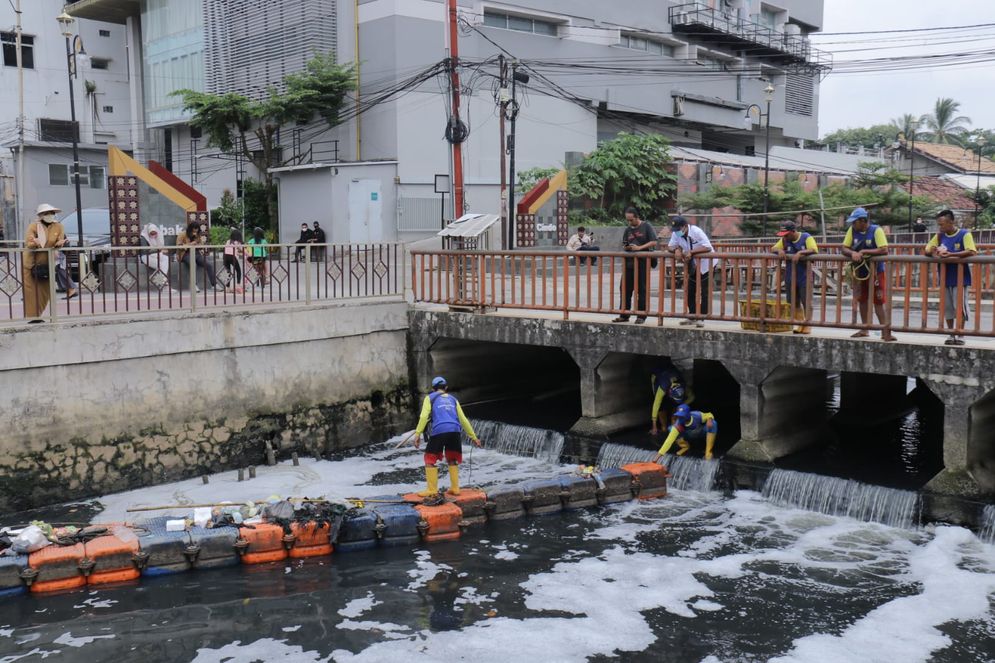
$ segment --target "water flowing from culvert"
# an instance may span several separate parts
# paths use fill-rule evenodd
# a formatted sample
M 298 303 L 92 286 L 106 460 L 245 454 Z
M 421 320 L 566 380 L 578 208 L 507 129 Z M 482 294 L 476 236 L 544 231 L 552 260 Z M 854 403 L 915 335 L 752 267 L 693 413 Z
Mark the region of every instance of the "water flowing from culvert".
M 671 475 L 668 481 L 668 487 L 677 490 L 691 490 L 705 492 L 712 490 L 720 463 L 716 461 L 706 461 L 702 459 L 684 456 L 682 457 L 668 454 L 664 461 Z M 607 443 L 602 446 L 596 463 L 598 467 L 613 468 L 636 462 L 653 462 L 657 452 L 645 450 L 623 444 Z
M 508 424 L 502 422 L 483 420 L 472 420 L 472 424 L 478 436 L 488 449 L 511 455 L 533 458 L 554 463 L 558 462 L 563 450 L 565 435 L 555 431 Z
M 980 525 L 980 538 L 985 541 L 995 544 L 995 504 L 985 506 L 982 513 L 982 519 Z
M 824 513 L 830 515 L 851 517 L 859 520 L 876 522 L 895 527 L 909 528 L 915 525 L 918 519 L 920 502 L 916 492 L 860 483 L 855 481 L 822 475 L 775 469 L 770 474 L 763 487 L 762 494 L 776 504 Z

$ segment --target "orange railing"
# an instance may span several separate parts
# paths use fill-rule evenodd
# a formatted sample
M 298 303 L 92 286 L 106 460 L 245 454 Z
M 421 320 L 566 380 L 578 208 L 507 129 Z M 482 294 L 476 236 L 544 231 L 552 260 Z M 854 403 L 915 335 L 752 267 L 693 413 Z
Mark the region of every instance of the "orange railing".
M 875 318 L 872 303 L 879 294 L 873 279 L 867 279 L 868 296 L 863 308 L 868 322 L 863 322 L 853 296 L 854 286 L 843 277 L 848 258 L 826 253 L 808 257 L 799 264 L 805 275 L 805 291 L 783 287 L 784 272 L 795 267 L 772 253 L 715 253 L 696 256 L 697 261 L 714 260 L 716 265 L 704 276 L 699 269 L 688 270 L 669 253 L 642 253 L 637 255 L 615 252 L 579 254 L 552 251 L 475 252 L 443 251 L 412 251 L 411 282 L 415 301 L 469 308 L 499 308 L 557 312 L 566 319 L 574 312 L 654 318 L 659 326 L 668 318 L 698 321 L 710 320 L 739 322 L 743 327 L 763 331 L 788 331 L 794 324 L 814 327 L 905 332 L 948 333 L 943 313 L 950 296 L 967 301 L 968 315 L 958 308 L 954 324 L 957 335 L 995 336 L 995 321 L 992 311 L 995 256 L 979 256 L 962 262 L 972 271 L 972 285 L 965 285 L 961 276 L 948 289 L 944 270 L 937 270 L 938 260 L 916 255 L 896 255 L 874 260 L 883 264 L 887 296 L 882 298 L 887 317 L 885 324 Z M 689 311 L 690 292 L 698 292 L 696 312 Z M 632 281 L 632 304 L 625 303 L 624 293 Z M 590 256 L 597 264 L 584 263 Z

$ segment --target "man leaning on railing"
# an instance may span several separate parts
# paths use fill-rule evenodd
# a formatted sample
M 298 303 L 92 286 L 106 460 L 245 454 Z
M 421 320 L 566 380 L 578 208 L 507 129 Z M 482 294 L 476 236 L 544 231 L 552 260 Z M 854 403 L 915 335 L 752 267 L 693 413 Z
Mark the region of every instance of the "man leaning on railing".
M 944 315 L 948 328 L 954 332 L 945 340 L 946 345 L 966 345 L 963 337 L 956 334 L 957 329 L 963 329 L 968 320 L 968 291 L 972 283 L 971 267 L 962 263 L 964 259 L 977 255 L 976 245 L 970 231 L 957 228 L 953 211 L 946 209 L 937 214 L 938 233 L 930 239 L 925 248 L 925 255 L 938 257 L 942 263 L 938 266 L 941 284 L 944 289 Z M 957 318 L 959 313 L 961 317 L 959 326 Z

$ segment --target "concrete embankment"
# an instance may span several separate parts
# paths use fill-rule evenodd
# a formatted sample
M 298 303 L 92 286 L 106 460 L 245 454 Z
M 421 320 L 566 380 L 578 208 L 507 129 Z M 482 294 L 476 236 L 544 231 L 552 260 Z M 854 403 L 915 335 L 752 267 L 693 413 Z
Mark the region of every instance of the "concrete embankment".
M 303 307 L 279 307 L 104 320 L 5 329 L 0 334 L 0 389 L 5 407 L 0 408 L 0 510 L 16 510 L 183 478 L 264 461 L 267 444 L 280 453 L 298 449 L 314 456 L 383 439 L 411 422 L 412 400 L 407 366 L 407 306 L 402 302 L 385 300 Z

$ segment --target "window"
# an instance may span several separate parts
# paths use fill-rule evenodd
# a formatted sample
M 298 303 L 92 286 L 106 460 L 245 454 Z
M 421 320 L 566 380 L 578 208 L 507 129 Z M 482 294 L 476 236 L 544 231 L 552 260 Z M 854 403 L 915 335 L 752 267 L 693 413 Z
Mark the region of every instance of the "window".
M 771 10 L 763 7 L 760 14 L 760 23 L 766 27 L 773 29 L 776 28 L 777 20 L 777 12 Z
M 485 10 L 484 15 L 484 22 L 485 26 L 551 36 L 558 36 L 558 27 L 557 23 L 545 20 L 499 13 Z
M 640 50 L 659 55 L 666 55 L 670 57 L 674 57 L 675 49 L 673 46 L 656 41 L 628 35 L 622 35 L 620 39 L 619 45 L 625 48 Z
M 40 141 L 55 142 L 72 142 L 74 132 L 78 142 L 79 138 L 79 126 L 78 122 L 74 125 L 71 121 L 42 118 L 38 120 L 39 131 L 38 132 Z
M 112 35 L 111 34 L 110 30 L 103 29 L 99 29 L 99 36 L 102 37 L 109 37 Z
M 698 54 L 696 57 L 696 63 L 711 69 L 721 70 L 725 68 L 725 63 L 721 60 L 706 55 Z
M 90 59 L 90 68 L 97 70 L 108 70 L 110 60 L 103 58 L 98 58 L 94 57 Z
M 0 42 L 2 42 L 2 46 L 4 65 L 11 67 L 17 67 L 17 59 L 16 36 L 14 32 L 2 32 L 0 35 Z M 34 69 L 33 54 L 34 37 L 22 34 L 21 41 L 22 67 L 26 69 Z
M 68 166 L 64 164 L 49 164 L 49 175 L 50 185 L 55 186 L 68 186 L 69 184 Z
M 82 187 L 88 187 L 98 189 L 103 189 L 104 173 L 104 168 L 101 166 L 80 166 L 80 183 Z M 51 186 L 70 186 L 72 182 L 70 177 L 71 165 L 67 164 L 49 164 L 49 180 Z
M 102 106 L 102 111 L 106 113 L 113 113 L 114 111 L 114 107 L 112 106 Z
M 94 189 L 103 189 L 105 180 L 105 169 L 101 166 L 89 166 L 89 188 Z M 85 170 L 82 166 L 80 170 Z

